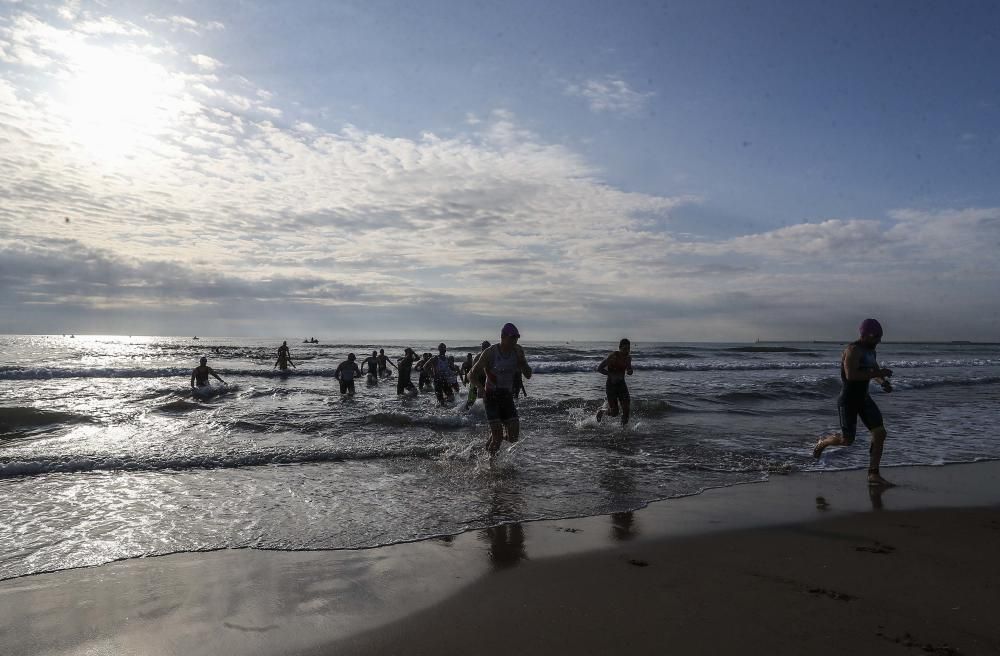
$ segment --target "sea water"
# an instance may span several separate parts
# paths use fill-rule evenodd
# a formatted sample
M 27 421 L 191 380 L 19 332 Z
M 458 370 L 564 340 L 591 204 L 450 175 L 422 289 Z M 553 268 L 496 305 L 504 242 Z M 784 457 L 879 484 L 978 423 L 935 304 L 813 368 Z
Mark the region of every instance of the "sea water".
M 284 376 L 273 368 L 280 339 L 57 336 L 0 336 L 0 383 L 0 579 L 142 556 L 221 548 L 298 549 L 358 548 L 449 534 L 516 521 L 624 512 L 653 501 L 800 471 L 867 467 L 867 436 L 862 426 L 853 448 L 829 449 L 818 463 L 809 455 L 817 437 L 837 428 L 838 363 L 843 344 L 814 343 L 758 344 L 633 343 L 634 375 L 629 378 L 634 414 L 625 428 L 613 417 L 598 423 L 593 416 L 604 402 L 604 380 L 595 367 L 616 346 L 611 343 L 523 343 L 535 376 L 526 382 L 528 396 L 518 401 L 523 440 L 491 460 L 483 449 L 489 432 L 481 401 L 466 413 L 463 388 L 457 403 L 440 406 L 432 393 L 397 397 L 394 378 L 370 388 L 359 378 L 354 397 L 341 397 L 334 371 L 351 351 L 361 360 L 374 349 L 384 348 L 395 360 L 408 345 L 420 352 L 436 352 L 436 342 L 290 344 L 296 368 Z M 882 468 L 906 464 L 938 465 L 1000 458 L 996 429 L 1000 413 L 1000 345 L 888 344 L 877 350 L 882 364 L 895 370 L 893 394 L 871 386 L 889 432 Z M 207 401 L 191 396 L 190 372 L 203 355 L 230 387 Z M 481 336 L 448 344 L 458 363 L 477 350 Z

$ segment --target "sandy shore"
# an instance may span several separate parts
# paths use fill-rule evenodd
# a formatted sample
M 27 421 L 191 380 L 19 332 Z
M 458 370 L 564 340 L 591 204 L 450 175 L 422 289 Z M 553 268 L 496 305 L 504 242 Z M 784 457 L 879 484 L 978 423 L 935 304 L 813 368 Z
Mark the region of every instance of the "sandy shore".
M 658 503 L 640 511 L 609 516 L 518 524 L 441 539 L 360 551 L 318 552 L 223 551 L 140 559 L 0 582 L 0 654 L 395 654 L 506 653 L 849 654 L 1000 654 L 1000 484 L 1000 462 L 969 465 L 887 470 L 901 486 L 870 495 L 861 472 L 794 475 Z

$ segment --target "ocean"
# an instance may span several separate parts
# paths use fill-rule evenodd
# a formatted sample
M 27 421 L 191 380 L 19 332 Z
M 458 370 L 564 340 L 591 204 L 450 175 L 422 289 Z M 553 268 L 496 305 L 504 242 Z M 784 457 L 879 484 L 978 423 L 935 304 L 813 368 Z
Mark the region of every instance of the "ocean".
M 504 447 L 492 463 L 484 449 L 488 430 L 481 401 L 466 413 L 463 402 L 440 407 L 432 392 L 413 398 L 397 398 L 394 378 L 369 388 L 359 379 L 355 397 L 342 399 L 333 372 L 350 350 L 361 358 L 380 347 L 397 359 L 405 346 L 436 353 L 436 342 L 338 343 L 321 338 L 317 345 L 289 339 L 295 369 L 285 377 L 272 370 L 281 339 L 71 336 L 0 336 L 0 499 L 0 579 L 152 555 L 227 548 L 287 550 L 361 548 L 446 535 L 512 522 L 627 512 L 653 501 L 809 470 L 866 468 L 868 436 L 862 427 L 852 448 L 830 448 L 818 462 L 809 455 L 817 437 L 837 429 L 838 362 L 843 343 L 718 344 L 633 342 L 632 419 L 625 428 L 613 417 L 598 424 L 593 417 L 604 401 L 604 379 L 595 369 L 616 343 L 522 343 L 535 375 L 525 383 L 528 396 L 518 401 L 523 439 Z M 893 394 L 871 387 L 889 430 L 882 471 L 891 481 L 893 465 L 940 465 L 1000 458 L 1000 345 L 885 343 L 878 348 L 880 362 L 895 370 Z M 191 397 L 190 372 L 202 355 L 229 384 L 229 390 L 205 401 Z M 448 343 L 459 362 L 489 335 Z

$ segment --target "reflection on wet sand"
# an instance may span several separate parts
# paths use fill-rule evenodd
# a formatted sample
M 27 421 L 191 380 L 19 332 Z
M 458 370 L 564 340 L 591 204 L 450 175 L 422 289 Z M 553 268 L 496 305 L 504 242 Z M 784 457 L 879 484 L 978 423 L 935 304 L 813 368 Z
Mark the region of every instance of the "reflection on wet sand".
M 522 523 L 514 522 L 485 529 L 482 534 L 484 539 L 488 540 L 490 546 L 488 553 L 492 565 L 498 570 L 516 565 L 522 560 L 527 559 L 524 530 Z
M 623 541 L 630 540 L 637 536 L 639 532 L 638 528 L 635 522 L 635 514 L 631 511 L 626 512 L 614 513 L 610 514 L 611 526 L 611 535 L 616 540 Z

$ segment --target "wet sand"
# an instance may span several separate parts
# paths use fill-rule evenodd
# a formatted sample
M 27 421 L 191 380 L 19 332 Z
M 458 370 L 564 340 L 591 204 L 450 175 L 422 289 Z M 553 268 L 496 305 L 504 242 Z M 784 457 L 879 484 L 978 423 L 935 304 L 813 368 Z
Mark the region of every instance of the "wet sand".
M 522 523 L 440 539 L 359 551 L 319 552 L 221 551 L 133 560 L 0 582 L 0 654 L 353 654 L 550 653 L 987 654 L 1000 654 L 1000 562 L 1000 462 L 970 465 L 887 469 L 901 486 L 870 495 L 861 472 L 777 476 L 767 483 L 712 490 L 694 497 L 664 501 L 635 512 L 570 520 Z

